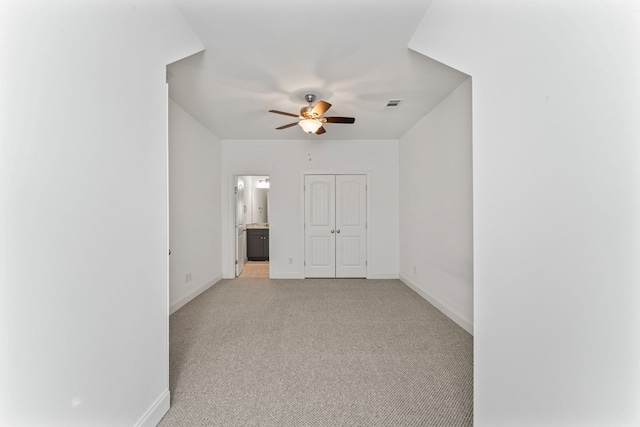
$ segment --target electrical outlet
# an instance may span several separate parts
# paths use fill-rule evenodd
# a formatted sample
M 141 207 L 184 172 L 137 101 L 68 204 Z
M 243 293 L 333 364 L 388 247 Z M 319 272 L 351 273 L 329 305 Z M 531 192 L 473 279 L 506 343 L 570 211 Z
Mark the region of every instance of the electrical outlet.
M 185 276 L 185 282 L 190 282 L 192 279 L 192 273 L 187 273 Z

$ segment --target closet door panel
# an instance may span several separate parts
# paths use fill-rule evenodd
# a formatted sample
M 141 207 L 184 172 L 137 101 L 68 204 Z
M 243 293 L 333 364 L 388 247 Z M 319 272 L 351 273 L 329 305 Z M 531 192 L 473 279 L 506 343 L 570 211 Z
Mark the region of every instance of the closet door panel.
M 336 277 L 366 277 L 366 226 L 366 175 L 336 175 Z
M 335 277 L 335 175 L 306 175 L 305 181 L 305 277 Z

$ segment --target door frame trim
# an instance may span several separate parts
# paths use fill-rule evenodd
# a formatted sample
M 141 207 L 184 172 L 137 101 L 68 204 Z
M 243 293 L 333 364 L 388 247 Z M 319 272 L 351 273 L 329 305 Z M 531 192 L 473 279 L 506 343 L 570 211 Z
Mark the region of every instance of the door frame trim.
M 241 171 L 226 171 L 226 182 L 222 182 L 223 188 L 223 194 L 227 194 L 227 202 L 223 203 L 227 212 L 227 217 L 226 224 L 222 224 L 221 236 L 222 238 L 222 279 L 235 279 L 235 236 L 236 230 L 235 219 L 235 194 L 234 189 L 236 176 L 272 176 L 272 172 L 263 170 L 259 171 L 253 170 L 249 172 L 243 170 Z M 227 255 L 232 253 L 232 257 Z M 227 242 L 223 236 L 226 236 Z

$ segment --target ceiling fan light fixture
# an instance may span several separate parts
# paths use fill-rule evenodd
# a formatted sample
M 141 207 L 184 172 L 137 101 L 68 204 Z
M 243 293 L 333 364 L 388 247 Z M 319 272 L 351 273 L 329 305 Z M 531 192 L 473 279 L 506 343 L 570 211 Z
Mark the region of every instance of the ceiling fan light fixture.
M 323 124 L 319 121 L 314 119 L 304 119 L 299 122 L 299 124 L 306 133 L 315 133 L 322 125 Z

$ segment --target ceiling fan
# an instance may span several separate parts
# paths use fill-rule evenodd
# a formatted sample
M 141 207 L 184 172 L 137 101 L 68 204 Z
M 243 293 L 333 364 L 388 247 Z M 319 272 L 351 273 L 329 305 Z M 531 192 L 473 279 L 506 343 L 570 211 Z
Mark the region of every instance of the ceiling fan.
M 314 133 L 318 135 L 325 133 L 326 131 L 323 126 L 323 123 L 344 123 L 351 124 L 355 122 L 355 118 L 351 117 L 321 117 L 332 105 L 321 100 L 314 106 L 311 105 L 317 97 L 313 94 L 306 94 L 305 99 L 310 105 L 301 108 L 299 115 L 275 110 L 269 110 L 269 112 L 299 118 L 299 121 L 278 127 L 275 129 L 280 130 L 294 126 L 298 124 L 302 127 L 304 131 L 310 134 Z

